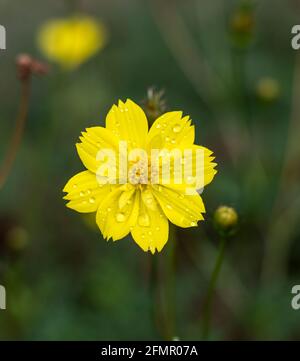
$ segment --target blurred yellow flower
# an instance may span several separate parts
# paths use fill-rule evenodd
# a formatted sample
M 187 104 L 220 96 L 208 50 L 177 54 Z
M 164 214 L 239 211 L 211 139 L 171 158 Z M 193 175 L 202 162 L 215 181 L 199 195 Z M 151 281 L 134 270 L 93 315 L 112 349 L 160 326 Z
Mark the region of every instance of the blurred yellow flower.
M 103 24 L 99 21 L 91 17 L 84 15 L 76 15 L 68 18 L 62 18 L 52 19 L 43 24 L 38 33 L 38 45 L 42 52 L 50 59 L 58 63 L 65 69 L 72 70 L 80 65 L 102 48 L 106 42 L 106 30 Z
M 279 83 L 276 79 L 269 77 L 263 77 L 258 81 L 257 86 L 256 88 L 258 97 L 263 101 L 268 102 L 272 102 L 278 99 L 278 98 L 280 94 L 280 87 Z
M 67 195 L 63 198 L 68 200 L 67 207 L 83 213 L 96 212 L 96 222 L 104 237 L 116 241 L 130 233 L 137 244 L 145 251 L 161 251 L 168 239 L 169 221 L 178 226 L 184 228 L 197 226 L 197 222 L 204 219 L 205 208 L 199 190 L 212 181 L 216 172 L 211 150 L 194 144 L 195 131 L 188 116 L 182 117 L 182 111 L 168 112 L 156 119 L 149 131 L 147 119 L 143 110 L 130 99 L 124 103 L 120 100 L 118 106 L 113 105 L 106 117 L 106 128 L 100 127 L 87 128 L 76 145 L 79 156 L 87 170 L 79 173 L 70 179 L 63 190 Z

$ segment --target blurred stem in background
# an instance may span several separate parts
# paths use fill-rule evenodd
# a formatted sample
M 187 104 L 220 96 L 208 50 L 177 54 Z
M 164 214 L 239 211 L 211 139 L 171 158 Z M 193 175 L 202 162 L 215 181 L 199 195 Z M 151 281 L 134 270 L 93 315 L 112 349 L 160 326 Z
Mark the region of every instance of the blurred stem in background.
M 154 321 L 155 327 L 158 330 L 159 336 L 166 340 L 170 341 L 176 336 L 175 332 L 176 326 L 176 269 L 175 265 L 176 257 L 176 230 L 174 225 L 170 224 L 168 247 L 163 254 L 155 254 L 151 256 L 151 274 L 150 281 L 151 303 L 151 317 Z
M 216 285 L 221 268 L 224 256 L 227 239 L 226 237 L 221 237 L 217 258 L 210 280 L 207 293 L 204 304 L 203 311 L 204 318 L 203 321 L 203 326 L 202 339 L 204 340 L 208 339 L 210 330 L 211 314 L 212 309 L 213 297 Z
M 0 170 L 0 189 L 3 187 L 8 177 L 11 170 L 21 143 L 24 131 L 26 121 L 28 113 L 30 93 L 30 88 L 31 78 L 32 74 L 42 75 L 48 73 L 48 67 L 44 64 L 37 61 L 33 59 L 27 54 L 23 54 L 18 57 L 16 62 L 17 66 L 18 77 L 20 81 L 21 85 L 21 94 L 19 110 L 16 120 L 16 126 L 9 144 L 8 149 L 4 157 Z
M 263 284 L 267 284 L 271 281 L 283 281 L 287 274 L 288 263 L 293 235 L 299 222 L 300 216 L 300 208 L 299 185 L 300 179 L 299 172 L 295 173 L 294 169 L 299 167 L 300 150 L 299 143 L 300 125 L 299 121 L 300 113 L 300 105 L 299 101 L 300 95 L 300 56 L 297 52 L 294 68 L 291 113 L 286 146 L 277 192 L 272 210 L 270 214 L 269 227 L 266 238 L 265 245 L 265 251 L 262 268 L 262 280 Z

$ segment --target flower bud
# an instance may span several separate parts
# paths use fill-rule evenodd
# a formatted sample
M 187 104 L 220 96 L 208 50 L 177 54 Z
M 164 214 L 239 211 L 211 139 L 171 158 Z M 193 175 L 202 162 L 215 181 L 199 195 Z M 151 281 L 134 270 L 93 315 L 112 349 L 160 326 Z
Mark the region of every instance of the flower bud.
M 17 57 L 16 62 L 18 76 L 21 81 L 25 81 L 29 80 L 32 74 L 40 75 L 44 75 L 48 73 L 49 70 L 48 65 L 34 59 L 29 55 L 27 54 L 21 54 Z
M 245 2 L 236 9 L 231 18 L 230 23 L 230 29 L 232 40 L 235 46 L 240 47 L 238 48 L 243 48 L 249 45 L 253 38 L 254 26 L 255 26 L 254 9 L 254 5 L 250 2 Z
M 147 94 L 147 98 L 143 100 L 143 108 L 147 116 L 147 118 L 150 124 L 149 123 L 150 127 L 154 121 L 161 115 L 165 112 L 166 108 L 166 102 L 164 98 L 165 93 L 164 90 L 157 90 L 153 87 L 152 87 L 148 89 Z
M 260 79 L 257 85 L 256 91 L 259 98 L 261 100 L 265 102 L 272 102 L 278 99 L 280 92 L 280 88 L 279 84 L 277 80 L 269 77 L 265 77 Z
M 237 213 L 234 208 L 226 206 L 221 206 L 219 207 L 218 207 L 214 214 L 214 224 L 217 230 L 223 235 L 232 235 L 235 231 L 238 221 L 238 217 Z

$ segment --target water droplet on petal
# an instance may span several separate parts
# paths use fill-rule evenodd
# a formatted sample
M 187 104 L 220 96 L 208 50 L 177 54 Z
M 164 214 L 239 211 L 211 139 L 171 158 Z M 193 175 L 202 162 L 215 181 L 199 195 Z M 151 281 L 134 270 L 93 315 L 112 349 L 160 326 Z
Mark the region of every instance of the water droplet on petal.
M 81 190 L 80 195 L 82 198 L 85 194 L 85 192 L 83 191 L 82 192 Z
M 124 214 L 125 213 L 120 213 L 122 212 L 116 214 L 116 218 L 117 222 L 124 222 L 126 218 Z
M 151 236 L 152 235 L 152 231 L 150 231 L 147 233 Z
M 156 231 L 159 231 L 160 229 L 160 227 L 156 227 Z
M 78 187 L 77 184 L 73 184 L 73 188 L 76 189 Z
M 173 132 L 175 133 L 179 133 L 181 129 L 181 126 L 179 124 L 175 124 L 173 128 Z
M 148 227 L 150 224 L 150 219 L 148 215 L 149 214 L 143 214 L 139 216 L 138 221 L 139 225 L 144 227 Z
M 193 221 L 190 223 L 190 226 L 195 227 L 193 226 L 197 226 L 197 222 Z
M 107 212 L 111 212 L 111 208 L 109 206 L 107 209 Z
M 94 197 L 90 197 L 89 201 L 92 205 L 93 204 L 95 203 L 95 198 Z
M 166 208 L 170 210 L 172 209 L 172 206 L 169 204 L 168 205 L 167 203 Z
M 195 178 L 191 176 L 188 176 L 187 178 L 187 182 L 190 184 L 194 182 L 195 180 Z

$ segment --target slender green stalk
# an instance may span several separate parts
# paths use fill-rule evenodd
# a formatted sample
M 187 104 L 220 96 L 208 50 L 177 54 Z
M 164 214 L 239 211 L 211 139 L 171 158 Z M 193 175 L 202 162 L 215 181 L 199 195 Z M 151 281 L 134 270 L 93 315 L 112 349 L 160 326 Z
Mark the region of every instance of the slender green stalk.
M 26 121 L 28 113 L 29 100 L 30 88 L 30 81 L 31 80 L 27 79 L 22 82 L 20 106 L 19 112 L 16 121 L 16 126 L 9 145 L 7 152 L 5 156 L 1 167 L 0 168 L 0 190 L 4 185 L 10 172 L 16 157 L 19 147 L 21 143 L 24 131 Z
M 221 268 L 224 256 L 226 243 L 227 240 L 226 237 L 222 237 L 219 248 L 218 254 L 214 268 L 211 277 L 206 297 L 204 305 L 204 313 L 203 327 L 202 338 L 204 339 L 208 339 L 210 330 L 211 314 L 213 298 L 214 292 L 218 278 Z
M 175 327 L 176 321 L 175 312 L 176 314 L 175 305 L 175 249 L 176 245 L 175 230 L 172 226 L 170 229 L 169 243 L 167 251 L 165 254 L 156 254 L 152 256 L 151 265 L 150 287 L 151 297 L 151 316 L 160 337 L 161 337 L 165 340 L 172 340 L 175 335 Z
M 166 334 L 168 340 L 172 340 L 175 337 L 176 319 L 176 274 L 175 276 L 176 270 L 175 264 L 176 258 L 175 260 L 176 254 L 176 230 L 174 226 L 170 224 L 170 234 L 169 238 L 170 246 L 168 250 L 167 257 L 167 263 L 166 261 L 167 269 L 167 276 L 165 281 L 165 285 L 166 311 Z

